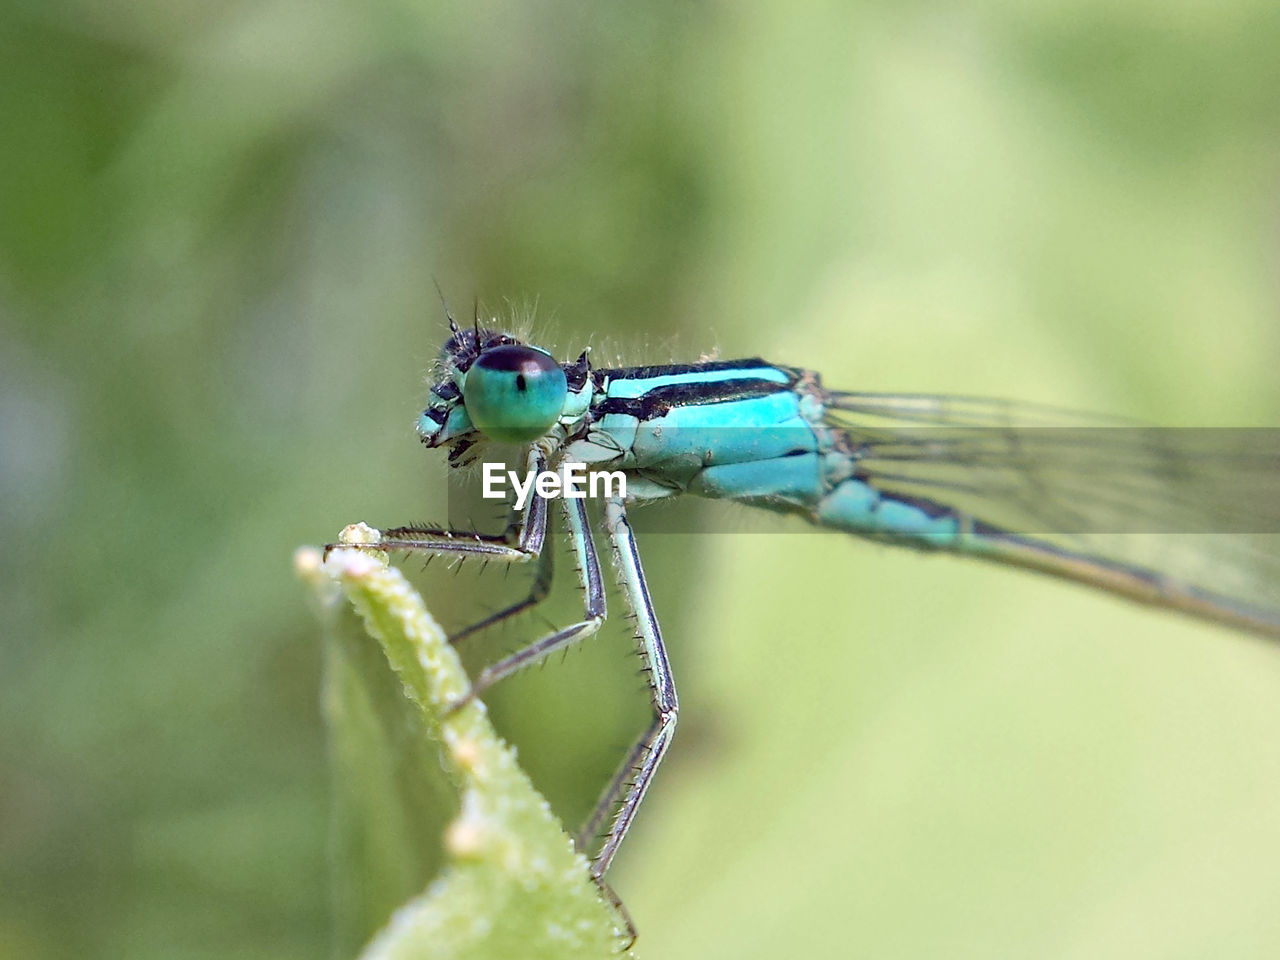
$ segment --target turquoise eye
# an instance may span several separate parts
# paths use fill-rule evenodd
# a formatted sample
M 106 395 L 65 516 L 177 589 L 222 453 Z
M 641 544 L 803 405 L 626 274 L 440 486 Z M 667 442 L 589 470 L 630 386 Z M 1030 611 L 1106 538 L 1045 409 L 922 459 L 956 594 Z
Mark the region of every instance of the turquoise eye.
M 484 350 L 466 372 L 462 388 L 464 406 L 475 427 L 494 440 L 513 443 L 526 443 L 544 436 L 562 413 L 568 391 L 566 378 L 562 369 L 547 352 L 524 345 L 503 345 Z

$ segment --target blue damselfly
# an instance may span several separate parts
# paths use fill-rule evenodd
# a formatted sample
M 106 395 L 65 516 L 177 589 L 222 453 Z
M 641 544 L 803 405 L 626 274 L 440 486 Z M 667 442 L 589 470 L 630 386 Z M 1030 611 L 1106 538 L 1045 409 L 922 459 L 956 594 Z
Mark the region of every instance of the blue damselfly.
M 1280 436 L 1272 430 L 1157 429 L 1040 406 L 977 398 L 840 392 L 826 388 L 815 372 L 754 359 L 636 367 L 597 367 L 585 352 L 569 363 L 494 328 L 461 328 L 451 320 L 428 405 L 416 424 L 423 444 L 447 449 L 450 466 L 474 465 L 496 443 L 523 445 L 531 476 L 572 463 L 625 473 L 627 491 L 603 498 L 603 529 L 614 553 L 625 599 L 636 620 L 654 717 L 626 757 L 576 839 L 580 850 L 594 850 L 593 876 L 602 881 L 671 742 L 679 709 L 675 686 L 627 510 L 630 505 L 687 495 L 735 501 L 801 517 L 814 525 L 904 547 L 969 556 L 1048 574 L 1264 637 L 1280 638 Z M 552 510 L 549 498 L 533 492 L 501 535 L 414 525 L 388 529 L 368 548 L 529 563 L 537 570 L 528 596 L 454 635 L 457 640 L 530 608 L 546 596 L 551 584 L 550 549 L 544 549 Z M 478 673 L 468 701 L 499 680 L 599 630 L 606 617 L 606 593 L 590 514 L 583 499 L 559 498 L 584 597 L 582 619 L 551 632 Z

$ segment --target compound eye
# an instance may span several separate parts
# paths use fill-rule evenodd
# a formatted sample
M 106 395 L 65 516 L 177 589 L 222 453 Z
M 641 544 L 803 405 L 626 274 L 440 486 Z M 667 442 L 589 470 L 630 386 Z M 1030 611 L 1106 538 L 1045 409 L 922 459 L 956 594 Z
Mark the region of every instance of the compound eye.
M 470 420 L 476 428 L 494 440 L 512 443 L 527 443 L 544 436 L 562 413 L 568 390 L 565 374 L 550 354 L 537 348 L 524 345 L 502 345 L 483 350 L 466 372 L 462 386 L 463 402 Z

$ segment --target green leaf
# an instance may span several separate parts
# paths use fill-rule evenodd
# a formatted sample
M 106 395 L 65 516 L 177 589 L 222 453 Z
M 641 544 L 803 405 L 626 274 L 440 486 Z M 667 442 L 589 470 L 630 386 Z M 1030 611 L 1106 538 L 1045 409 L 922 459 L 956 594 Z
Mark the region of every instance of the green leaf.
M 331 732 L 335 795 L 335 949 L 344 957 L 376 931 L 360 955 L 367 958 L 458 960 L 616 957 L 626 941 L 626 922 L 591 879 L 588 864 L 516 760 L 514 750 L 497 737 L 480 700 L 449 714 L 446 708 L 466 694 L 470 683 L 455 653 L 419 595 L 380 552 L 338 547 L 324 560 L 315 549 L 300 550 L 295 561 L 301 576 L 313 587 L 326 629 L 325 709 Z M 343 531 L 342 543 L 375 543 L 379 533 L 359 523 Z M 447 803 L 451 815 L 439 841 L 422 829 L 424 823 L 442 824 L 441 807 Z M 426 888 L 435 846 L 442 846 L 444 865 Z M 368 636 L 357 635 L 346 602 L 358 615 Z M 401 689 L 400 696 L 389 686 L 388 662 Z M 382 647 L 374 661 L 370 636 Z

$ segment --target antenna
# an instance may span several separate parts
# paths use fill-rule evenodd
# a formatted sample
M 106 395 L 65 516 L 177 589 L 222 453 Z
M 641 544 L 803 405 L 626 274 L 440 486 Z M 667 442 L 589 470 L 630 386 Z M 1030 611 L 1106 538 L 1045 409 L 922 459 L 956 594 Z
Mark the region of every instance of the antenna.
M 433 275 L 432 279 L 446 316 L 450 331 L 455 334 L 461 331 L 451 313 L 444 295 L 439 283 Z

